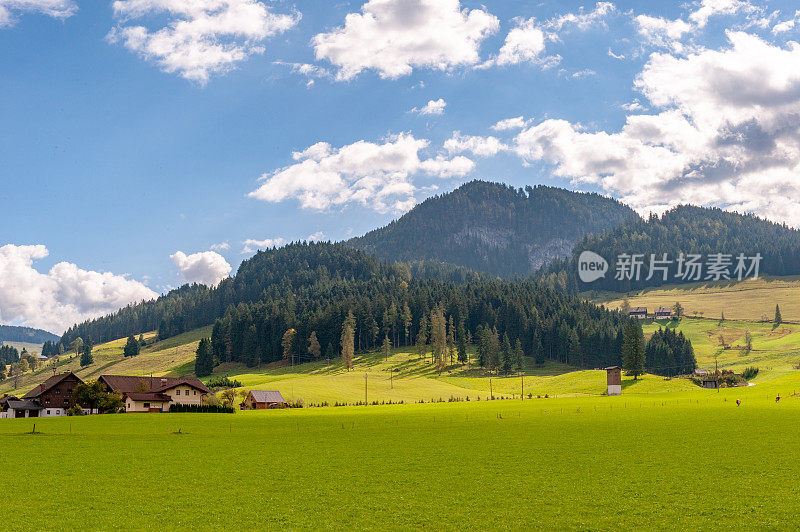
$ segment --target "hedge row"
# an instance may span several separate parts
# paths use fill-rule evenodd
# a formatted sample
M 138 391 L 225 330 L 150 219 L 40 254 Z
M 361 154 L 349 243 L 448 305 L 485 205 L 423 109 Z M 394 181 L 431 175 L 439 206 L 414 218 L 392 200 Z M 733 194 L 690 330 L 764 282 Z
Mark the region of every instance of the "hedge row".
M 218 405 L 187 405 L 174 403 L 170 407 L 169 413 L 234 413 L 235 411 L 233 407 Z

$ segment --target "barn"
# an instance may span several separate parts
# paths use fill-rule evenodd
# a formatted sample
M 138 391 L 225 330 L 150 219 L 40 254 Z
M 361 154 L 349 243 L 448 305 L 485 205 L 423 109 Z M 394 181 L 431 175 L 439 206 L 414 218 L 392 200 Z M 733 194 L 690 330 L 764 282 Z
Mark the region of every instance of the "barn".
M 252 410 L 265 409 L 282 408 L 286 406 L 286 403 L 279 391 L 251 390 L 242 404 L 242 409 Z

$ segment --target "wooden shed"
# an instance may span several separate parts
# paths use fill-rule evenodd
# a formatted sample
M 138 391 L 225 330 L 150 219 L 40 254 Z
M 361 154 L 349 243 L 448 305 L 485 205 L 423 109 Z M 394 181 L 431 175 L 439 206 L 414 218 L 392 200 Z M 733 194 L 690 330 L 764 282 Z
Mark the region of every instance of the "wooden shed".
M 286 406 L 286 403 L 279 391 L 251 390 L 245 400 L 241 405 L 242 409 L 251 409 L 249 410 L 263 409 L 282 408 Z
M 618 365 L 605 368 L 607 375 L 607 395 L 612 396 L 621 395 L 622 387 L 622 369 Z

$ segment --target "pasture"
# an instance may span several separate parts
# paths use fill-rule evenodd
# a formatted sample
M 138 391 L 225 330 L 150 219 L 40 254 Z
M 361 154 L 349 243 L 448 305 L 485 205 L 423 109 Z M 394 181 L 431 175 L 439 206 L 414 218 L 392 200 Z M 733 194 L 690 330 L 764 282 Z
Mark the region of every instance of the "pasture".
M 631 306 L 645 306 L 651 311 L 660 306 L 671 307 L 678 301 L 684 307 L 686 316 L 718 319 L 724 311 L 726 318 L 734 320 L 752 321 L 773 320 L 776 304 L 780 305 L 783 321 L 800 323 L 800 277 L 763 277 L 757 280 L 747 280 L 740 282 L 727 281 L 673 285 L 627 293 Z M 614 293 L 590 294 L 595 302 L 604 304 L 611 309 L 619 308 L 623 300 L 623 295 Z
M 793 480 L 800 472 L 800 438 L 797 431 L 800 399 L 785 396 L 797 384 L 793 375 L 752 387 L 711 391 L 695 388 L 672 394 L 624 394 L 620 397 L 585 397 L 393 406 L 371 406 L 209 414 L 114 415 L 72 418 L 2 420 L 0 438 L 5 448 L 25 451 L 3 454 L 6 500 L 5 530 L 121 529 L 393 529 L 656 529 L 789 528 L 800 509 L 800 488 Z M 784 396 L 778 404 L 773 400 L 776 392 Z M 34 420 L 39 434 L 30 434 Z

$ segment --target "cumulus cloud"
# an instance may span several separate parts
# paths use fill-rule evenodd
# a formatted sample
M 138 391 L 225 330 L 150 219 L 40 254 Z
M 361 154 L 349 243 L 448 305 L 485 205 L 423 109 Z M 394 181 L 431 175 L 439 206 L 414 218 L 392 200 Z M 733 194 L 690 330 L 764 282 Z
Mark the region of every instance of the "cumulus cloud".
M 249 254 L 254 253 L 260 249 L 268 249 L 282 246 L 285 242 L 284 238 L 279 237 L 275 238 L 267 238 L 262 240 L 252 239 L 248 239 L 243 242 L 244 247 L 241 252 L 243 254 Z
M 420 108 L 414 107 L 410 112 L 425 116 L 436 115 L 442 115 L 445 110 L 446 104 L 445 100 L 441 98 L 437 100 L 431 100 L 424 106 Z
M 40 13 L 54 18 L 65 19 L 73 15 L 77 12 L 78 8 L 77 4 L 72 0 L 0 0 L 0 28 L 9 27 L 14 25 L 16 21 L 16 15 L 27 13 Z
M 490 128 L 496 131 L 504 131 L 509 130 L 520 129 L 524 127 L 527 123 L 523 116 L 519 116 L 514 118 L 504 119 L 499 121 Z
M 730 16 L 744 14 L 751 25 L 764 26 L 769 24 L 771 17 L 766 16 L 764 8 L 743 0 L 702 0 L 699 4 L 695 4 L 696 9 L 688 14 L 688 21 L 680 18 L 673 20 L 662 17 L 655 17 L 647 15 L 639 15 L 633 18 L 639 33 L 652 46 L 669 48 L 676 52 L 683 52 L 685 47 L 681 39 L 705 27 L 711 17 L 720 16 Z
M 210 245 L 210 249 L 213 251 L 225 251 L 230 249 L 230 244 L 226 241 L 218 243 Z
M 232 268 L 222 255 L 213 251 L 200 252 L 188 255 L 181 251 L 178 251 L 170 256 L 181 274 L 187 282 L 192 283 L 204 284 L 210 287 L 216 286 L 220 282 L 229 276 Z
M 296 163 L 264 175 L 259 179 L 263 182 L 257 189 L 250 193 L 250 197 L 270 202 L 279 202 L 292 198 L 299 200 L 302 208 L 322 210 L 335 206 L 356 203 L 370 207 L 380 212 L 407 210 L 415 204 L 414 195 L 417 188 L 412 181 L 412 177 L 420 174 L 444 178 L 465 176 L 474 168 L 474 162 L 463 156 L 448 158 L 440 155 L 429 159 L 420 158 L 419 152 L 429 145 L 429 141 L 415 138 L 412 134 L 405 133 L 389 137 L 379 144 L 362 140 L 337 149 L 326 143 L 317 143 L 303 151 L 292 153 Z
M 773 26 L 772 31 L 773 34 L 778 34 L 790 31 L 796 28 L 800 19 L 800 10 L 794 12 L 795 13 L 793 18 L 778 22 Z
M 693 203 L 751 212 L 800 227 L 800 182 L 796 177 L 800 171 L 800 44 L 790 43 L 784 47 L 770 44 L 753 35 L 742 32 L 728 32 L 728 46 L 718 50 L 702 48 L 684 56 L 661 53 L 653 54 L 634 83 L 658 112 L 654 114 L 630 114 L 620 132 L 588 131 L 579 125 L 556 119 L 546 120 L 523 130 L 516 138 L 515 150 L 528 161 L 545 161 L 554 165 L 554 174 L 581 183 L 591 183 L 616 194 L 642 212 L 658 212 L 680 203 Z
M 480 136 L 471 136 L 461 135 L 459 131 L 455 131 L 451 138 L 445 141 L 444 146 L 447 151 L 451 153 L 459 153 L 468 152 L 480 157 L 488 157 L 493 156 L 502 151 L 509 148 L 495 137 L 491 136 L 484 137 Z
M 48 257 L 49 253 L 45 245 L 18 245 L 8 244 L 0 247 L 0 323 L 22 325 L 44 329 L 60 333 L 70 326 L 83 321 L 113 312 L 129 304 L 156 298 L 157 294 L 141 283 L 113 273 L 82 270 L 72 263 L 62 262 L 55 265 L 46 273 L 41 273 L 34 268 L 34 261 Z
M 325 236 L 324 232 L 320 231 L 311 234 L 306 237 L 306 241 L 311 242 L 317 242 L 322 240 Z
M 126 48 L 159 65 L 163 71 L 178 74 L 187 79 L 201 83 L 207 82 L 211 75 L 227 72 L 250 56 L 264 52 L 263 43 L 267 38 L 286 31 L 296 25 L 300 18 L 300 14 L 275 14 L 263 3 L 257 0 L 117 0 L 112 3 L 115 16 L 121 21 L 108 35 L 108 41 L 115 43 L 122 43 Z M 149 21 L 166 21 L 165 25 L 157 29 L 143 25 L 129 24 L 134 19 L 143 19 Z
M 495 57 L 481 64 L 479 68 L 486 68 L 496 65 L 502 66 L 526 63 L 538 64 L 545 68 L 552 66 L 560 62 L 561 57 L 557 55 L 545 55 L 546 43 L 560 40 L 561 33 L 570 29 L 586 30 L 597 25 L 604 25 L 607 18 L 617 10 L 611 2 L 598 2 L 593 10 L 586 12 L 582 7 L 578 13 L 567 13 L 539 23 L 535 18 L 523 19 L 516 19 L 516 25 L 509 31 L 499 52 Z
M 408 75 L 416 68 L 447 70 L 457 67 L 475 65 L 480 61 L 479 48 L 482 41 L 499 28 L 497 17 L 482 9 L 467 9 L 461 7 L 459 0 L 370 0 L 363 5 L 360 13 L 351 13 L 346 16 L 344 25 L 330 32 L 316 35 L 313 39 L 316 59 L 329 61 L 338 68 L 337 80 L 350 80 L 365 70 L 375 70 L 381 78 L 394 79 Z

